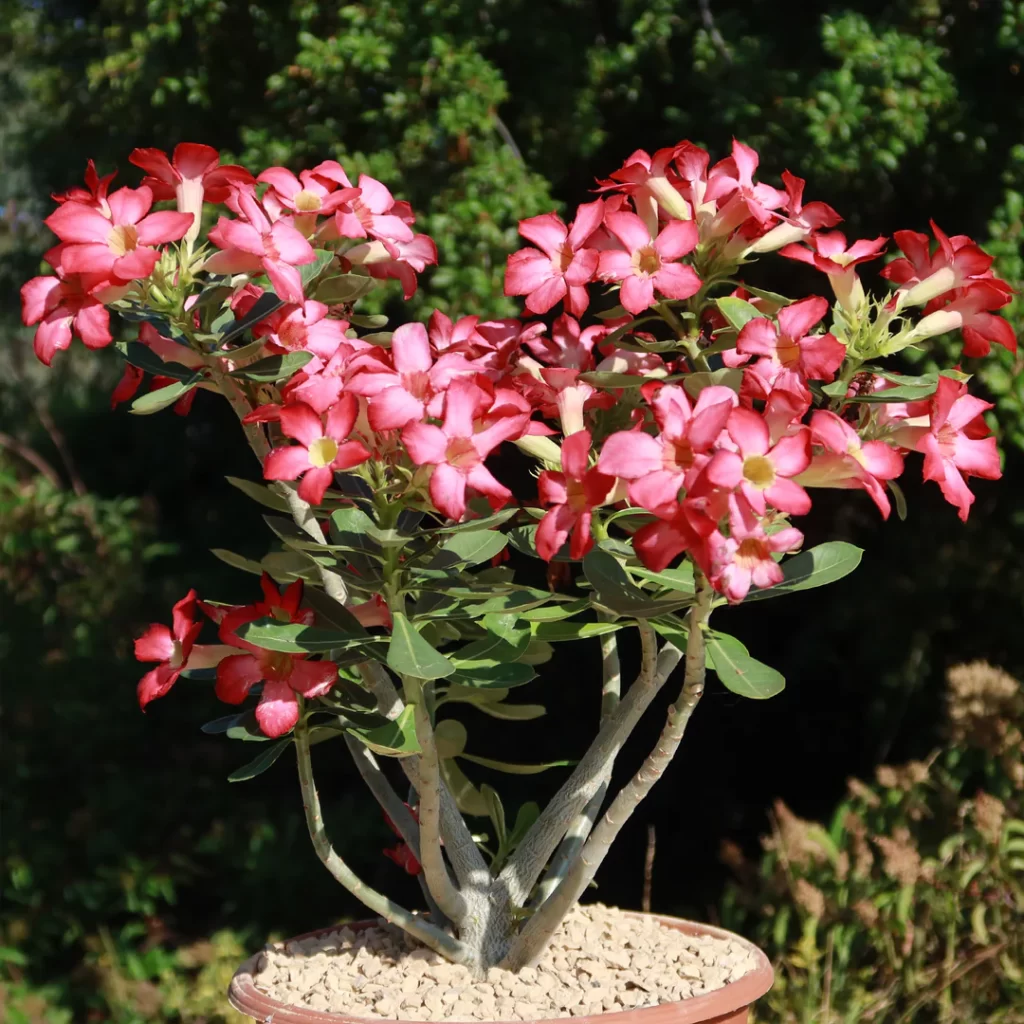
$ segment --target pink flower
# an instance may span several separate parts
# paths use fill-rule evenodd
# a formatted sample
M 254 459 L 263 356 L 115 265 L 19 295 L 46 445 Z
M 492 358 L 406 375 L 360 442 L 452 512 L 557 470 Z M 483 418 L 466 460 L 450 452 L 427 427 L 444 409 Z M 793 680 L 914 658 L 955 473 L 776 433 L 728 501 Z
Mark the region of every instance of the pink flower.
M 486 346 L 482 338 L 477 334 L 476 329 L 479 320 L 479 316 L 464 316 L 454 323 L 447 315 L 436 309 L 431 315 L 428 326 L 428 334 L 432 348 L 440 354 L 452 350 L 457 351 L 471 358 L 482 353 Z
M 256 181 L 270 183 L 271 189 L 262 197 L 264 205 L 272 215 L 286 208 L 298 216 L 311 230 L 318 215 L 327 215 L 333 213 L 345 203 L 359 195 L 358 189 L 350 187 L 338 189 L 337 182 L 317 174 L 317 169 L 301 171 L 298 177 L 284 167 L 271 167 L 258 174 Z
M 727 538 L 717 534 L 709 543 L 713 552 L 713 566 L 710 578 L 712 585 L 732 603 L 739 603 L 747 596 L 751 585 L 763 589 L 781 582 L 784 577 L 782 567 L 773 559 L 772 553 L 796 551 L 803 544 L 803 534 L 797 529 L 788 526 L 770 534 L 766 533 L 762 523 L 747 509 L 732 518 L 731 535 Z
M 110 214 L 109 218 L 93 206 L 73 201 L 64 203 L 44 221 L 66 245 L 60 248 L 60 267 L 67 273 L 99 274 L 124 282 L 149 277 L 161 255 L 154 246 L 182 239 L 193 222 L 193 215 L 167 211 L 148 214 L 153 201 L 151 190 L 144 186 L 137 189 L 121 188 L 107 199 Z
M 582 330 L 577 320 L 566 314 L 562 314 L 553 322 L 550 340 L 540 335 L 526 339 L 525 344 L 535 356 L 552 366 L 585 372 L 594 368 L 593 348 L 598 339 L 609 333 L 605 325 L 593 325 Z
M 273 223 L 250 190 L 235 190 L 234 195 L 242 217 L 234 220 L 222 217 L 209 233 L 209 240 L 223 250 L 206 260 L 205 269 L 215 273 L 227 273 L 265 271 L 279 297 L 286 302 L 301 304 L 304 300 L 302 281 L 297 266 L 313 262 L 316 258 L 314 251 L 304 236 L 283 218 Z
M 602 279 L 621 281 L 620 302 L 630 313 L 638 315 L 654 303 L 655 290 L 669 299 L 687 299 L 698 292 L 702 283 L 692 267 L 673 262 L 694 249 L 699 238 L 694 221 L 671 221 L 653 240 L 640 217 L 629 212 L 609 212 L 604 221 L 610 231 L 627 250 L 607 250 L 600 253 L 599 275 Z
M 195 143 L 181 143 L 175 147 L 172 159 L 168 160 L 166 152 L 153 148 L 137 148 L 129 156 L 129 161 L 148 172 L 142 183 L 151 190 L 155 201 L 175 199 L 179 213 L 193 214 L 194 219 L 185 237 L 189 243 L 194 242 L 200 230 L 203 202 L 221 203 L 228 199 L 234 186 L 255 186 L 255 181 L 250 172 L 238 165 L 219 166 L 219 152 L 211 147 Z
M 592 441 L 589 431 L 583 430 L 566 437 L 561 448 L 562 472 L 542 471 L 538 480 L 538 492 L 541 503 L 549 508 L 537 528 L 535 541 L 538 554 L 547 561 L 551 561 L 571 535 L 570 555 L 574 559 L 581 559 L 592 547 L 591 526 L 592 510 L 606 500 L 615 485 L 615 478 L 604 474 L 596 468 L 587 468 Z
M 812 444 L 821 446 L 825 451 L 814 453 L 809 467 L 796 480 L 804 487 L 823 487 L 847 489 L 858 488 L 865 489 L 886 520 L 892 508 L 883 481 L 899 478 L 903 470 L 903 458 L 895 449 L 881 440 L 863 441 L 852 426 L 834 413 L 824 410 L 818 410 L 813 413 L 810 425 Z
M 796 376 L 802 387 L 808 379 L 831 382 L 845 357 L 847 348 L 830 333 L 812 335 L 808 333 L 827 313 L 830 304 L 823 297 L 813 296 L 780 309 L 777 315 L 778 327 L 767 318 L 756 318 L 747 322 L 738 334 L 735 352 L 723 354 L 726 365 L 736 366 L 746 361 L 743 357 L 760 356 L 751 368 L 770 388 L 783 376 Z
M 345 257 L 356 265 L 364 265 L 372 278 L 383 280 L 396 278 L 402 285 L 404 298 L 408 300 L 417 292 L 418 276 L 429 266 L 436 265 L 438 261 L 437 249 L 433 240 L 425 234 L 415 234 L 410 241 L 390 239 L 385 243 L 379 241 L 363 246 L 357 246 L 345 252 Z
M 785 209 L 787 214 L 780 223 L 771 228 L 754 242 L 750 249 L 751 253 L 765 253 L 775 251 L 788 244 L 796 243 L 816 231 L 834 226 L 843 219 L 834 209 L 822 202 L 803 203 L 805 180 L 784 170 L 782 177 L 788 199 Z
M 1004 283 L 993 279 L 979 279 L 954 292 L 952 300 L 929 313 L 913 328 L 912 336 L 923 339 L 960 328 L 964 341 L 963 354 L 968 357 L 982 357 L 989 354 L 992 343 L 1000 344 L 1012 352 L 1017 351 L 1017 339 L 1012 327 L 1005 319 L 990 312 L 1011 302 L 1012 295 L 1001 287 Z M 943 300 L 935 300 L 938 305 Z
M 364 174 L 358 178 L 356 193 L 337 209 L 331 229 L 325 237 L 337 232 L 337 236 L 348 238 L 375 238 L 384 242 L 386 246 L 393 247 L 395 243 L 412 243 L 414 236 L 409 224 L 414 220 L 407 204 L 395 201 L 389 190 L 379 181 Z M 346 189 L 351 189 L 352 185 L 343 169 L 332 161 L 326 161 L 313 170 L 318 176 L 335 181 Z M 393 255 L 398 259 L 398 250 L 393 248 Z
M 45 365 L 50 366 L 57 351 L 66 350 L 75 335 L 88 347 L 96 350 L 110 344 L 113 339 L 109 329 L 109 314 L 103 302 L 119 297 L 119 289 L 112 287 L 104 274 L 68 274 L 58 268 L 55 276 L 39 276 L 25 283 L 21 288 L 22 318 L 27 327 L 39 323 L 34 340 L 34 353 Z
M 557 215 L 551 213 L 519 221 L 519 233 L 539 248 L 523 248 L 508 257 L 504 288 L 506 296 L 525 295 L 526 308 L 537 314 L 545 313 L 564 298 L 566 311 L 579 318 L 590 304 L 586 286 L 598 268 L 598 252 L 585 243 L 601 225 L 604 212 L 604 202 L 597 200 L 579 207 L 574 222 L 568 228 Z
M 346 322 L 328 317 L 329 309 L 327 305 L 310 299 L 303 302 L 286 306 L 273 315 L 267 322 L 270 329 L 266 332 L 267 339 L 284 351 L 310 351 L 323 360 L 329 360 L 346 339 L 345 332 L 348 326 Z
M 634 534 L 632 542 L 636 554 L 647 568 L 655 572 L 662 572 L 683 551 L 689 552 L 694 561 L 706 572 L 709 568 L 707 554 L 706 538 L 715 530 L 715 523 L 704 514 L 703 502 L 686 499 L 672 510 L 672 514 L 642 527 Z
M 735 392 L 724 386 L 710 386 L 702 390 L 694 408 L 682 387 L 668 384 L 659 391 L 651 403 L 660 433 L 656 438 L 640 430 L 621 431 L 609 436 L 603 446 L 598 466 L 603 473 L 630 481 L 629 496 L 633 503 L 654 512 L 677 504 L 680 489 L 688 485 L 709 461 L 709 453 L 721 434 L 738 402 Z
M 612 173 L 609 180 L 600 182 L 600 191 L 616 191 L 631 196 L 639 214 L 651 233 L 656 233 L 659 219 L 659 207 L 668 217 L 680 220 L 690 220 L 694 216 L 691 207 L 682 194 L 683 181 L 671 165 L 687 142 L 676 146 L 657 150 L 652 158 L 645 150 L 637 150 L 627 158 L 622 167 Z
M 195 645 L 195 641 L 202 628 L 202 622 L 195 622 L 196 593 L 194 589 L 173 606 L 171 629 L 161 624 L 153 624 L 134 642 L 136 660 L 147 662 L 155 661 L 161 663 L 145 674 L 138 684 L 137 691 L 140 708 L 144 710 L 151 701 L 166 695 L 185 669 L 211 668 L 232 651 L 220 645 Z
M 974 476 L 993 480 L 1002 477 L 995 438 L 989 436 L 982 414 L 994 406 L 968 394 L 966 384 L 940 376 L 937 390 L 931 401 L 929 428 L 901 427 L 894 432 L 894 439 L 903 446 L 915 449 L 924 454 L 923 479 L 937 482 L 946 500 L 959 509 L 959 519 L 966 521 L 975 498 L 967 486 L 965 477 Z
M 738 491 L 758 515 L 764 515 L 767 503 L 784 512 L 796 515 L 807 514 L 812 503 L 805 490 L 790 479 L 804 471 L 810 463 L 810 434 L 806 428 L 781 438 L 774 446 L 770 445 L 769 428 L 763 417 L 750 409 L 740 407 L 731 412 L 728 423 L 728 430 L 739 452 L 721 450 L 715 453 L 705 471 L 708 481 L 719 488 Z
M 237 636 L 235 631 L 246 623 L 269 617 L 286 622 L 312 623 L 312 612 L 298 608 L 302 595 L 302 580 L 292 584 L 283 595 L 279 594 L 268 576 L 263 577 L 264 601 L 232 610 L 221 616 L 220 636 L 224 642 L 249 653 L 227 657 L 218 666 L 215 692 L 219 699 L 229 704 L 240 704 L 255 684 L 263 680 L 263 690 L 254 715 L 264 735 L 276 738 L 293 729 L 299 717 L 298 693 L 308 699 L 325 695 L 336 682 L 338 669 L 335 663 L 328 661 L 308 661 L 308 654 L 291 654 L 261 649 Z
M 110 184 L 117 174 L 116 170 L 105 176 L 100 178 L 96 170 L 94 161 L 90 159 L 87 163 L 85 178 L 86 188 L 74 186 L 63 193 L 57 193 L 51 194 L 51 198 L 57 203 L 76 202 L 91 206 L 101 211 L 105 216 L 109 216 L 109 207 L 107 203 L 107 196 Z
M 772 211 L 785 205 L 788 198 L 786 194 L 766 184 L 753 182 L 753 175 L 758 166 L 759 157 L 756 151 L 734 139 L 732 145 L 732 156 L 721 161 L 713 167 L 708 175 L 704 201 L 725 199 L 727 203 L 721 204 L 712 233 L 715 238 L 727 234 L 750 216 L 759 224 L 764 224 L 772 219 Z
M 838 231 L 816 233 L 809 238 L 807 246 L 795 244 L 780 249 L 780 255 L 814 266 L 818 270 L 830 275 L 837 275 L 860 263 L 878 258 L 883 254 L 887 237 L 880 236 L 872 240 L 859 240 L 848 246 L 845 235 Z
M 408 323 L 397 328 L 392 336 L 391 363 L 363 362 L 349 381 L 348 390 L 353 394 L 370 397 L 368 417 L 371 427 L 376 431 L 399 429 L 428 415 L 437 418 L 441 415 L 445 389 L 455 376 L 475 373 L 475 367 L 455 352 L 442 356 L 434 363 L 426 329 L 421 323 Z
M 502 442 L 523 435 L 529 416 L 514 410 L 478 432 L 474 422 L 487 408 L 490 403 L 487 393 L 465 378 L 456 378 L 447 389 L 444 405 L 444 418 L 441 427 L 417 422 L 410 423 L 402 431 L 402 440 L 413 462 L 419 466 L 434 465 L 428 491 L 436 508 L 444 515 L 457 521 L 465 515 L 467 487 L 484 495 L 496 511 L 512 498 L 511 492 L 494 478 L 484 464 L 486 457 Z
M 310 407 L 299 401 L 282 407 L 280 421 L 283 434 L 300 442 L 296 445 L 275 448 L 267 457 L 264 464 L 264 478 L 268 480 L 294 480 L 301 477 L 297 492 L 303 500 L 315 505 L 321 502 L 326 491 L 333 481 L 334 473 L 350 469 L 370 459 L 370 453 L 360 441 L 347 440 L 353 429 L 357 413 L 357 402 L 354 395 L 344 393 L 327 414 L 325 427 L 320 416 Z

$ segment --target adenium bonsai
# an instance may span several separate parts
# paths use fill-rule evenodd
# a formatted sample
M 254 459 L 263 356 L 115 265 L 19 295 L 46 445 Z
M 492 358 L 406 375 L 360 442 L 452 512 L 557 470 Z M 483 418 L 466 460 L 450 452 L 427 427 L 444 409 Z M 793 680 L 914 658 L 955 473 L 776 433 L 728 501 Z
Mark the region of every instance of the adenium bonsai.
M 706 666 L 734 693 L 762 700 L 782 690 L 783 678 L 709 623 L 713 610 L 825 584 L 853 570 L 861 551 L 838 541 L 803 551 L 798 519 L 811 511 L 810 487 L 864 490 L 885 519 L 903 501 L 896 482 L 912 452 L 965 521 L 973 500 L 965 478 L 1000 476 L 997 448 L 982 418 L 990 405 L 968 393 L 968 376 L 957 369 L 905 377 L 882 361 L 938 335 L 959 329 L 965 356 L 986 356 L 992 343 L 1016 348 L 1011 327 L 995 313 L 1012 295 L 980 248 L 966 236 L 896 232 L 901 255 L 880 272 L 896 288 L 880 298 L 865 293 L 857 267 L 886 253 L 886 238 L 847 242 L 829 205 L 803 201 L 804 181 L 785 171 L 781 189 L 754 180 L 759 156 L 741 142 L 713 166 L 705 150 L 686 142 L 652 155 L 637 150 L 565 224 L 554 212 L 520 222 L 528 246 L 508 257 L 505 295 L 525 297 L 527 318 L 486 321 L 442 313 L 383 332 L 385 317 L 356 313 L 359 301 L 392 278 L 410 298 L 437 251 L 407 205 L 366 174 L 354 183 L 333 159 L 298 174 L 275 166 L 255 176 L 199 144 L 133 151 L 129 160 L 147 173 L 139 187 L 116 189 L 89 164 L 85 186 L 60 195 L 47 223 L 60 242 L 44 256 L 54 272 L 23 285 L 24 323 L 36 324 L 35 353 L 47 364 L 77 336 L 90 348 L 115 347 L 127 364 L 113 399 L 146 414 L 171 406 L 184 415 L 200 390 L 224 396 L 236 413 L 266 481 L 230 481 L 264 507 L 280 547 L 258 564 L 224 551 L 217 555 L 262 578 L 254 603 L 237 608 L 188 595 L 174 606 L 171 628 L 154 624 L 135 642 L 138 659 L 154 664 L 137 686 L 141 707 L 168 693 L 180 675 L 216 670 L 216 697 L 243 710 L 203 727 L 238 739 L 266 738 L 256 759 L 231 777 L 248 780 L 294 746 L 309 833 L 326 869 L 369 908 L 446 957 L 480 971 L 497 964 L 516 971 L 535 959 L 590 882 L 623 824 L 670 764 L 704 690 Z M 459 712 L 468 705 L 519 730 L 545 709 L 507 699 L 550 659 L 552 643 L 599 643 L 603 676 L 592 684 L 597 734 L 545 808 L 529 803 L 509 818 L 494 788 L 470 780 L 477 769 L 522 773 L 553 766 L 507 764 L 471 753 Z M 341 737 L 401 843 L 388 856 L 421 879 L 429 913 L 414 914 L 357 878 L 327 836 L 311 765 L 311 745 Z M 745 265 L 771 253 L 812 266 L 835 297 L 789 298 L 742 282 Z M 659 740 L 628 783 L 615 795 L 608 788 L 615 756 L 659 691 L 669 685 L 673 696 Z M 516 494 L 487 466 L 490 455 L 512 447 L 532 466 L 537 482 Z M 546 590 L 515 579 L 527 556 L 563 563 L 571 586 Z M 616 642 L 627 630 L 639 634 L 640 666 L 623 688 Z M 136 340 L 114 340 L 109 311 L 138 332 Z M 215 624 L 219 644 L 197 644 L 204 616 Z M 491 819 L 483 842 L 467 819 Z M 203 241 L 203 219 L 221 207 Z

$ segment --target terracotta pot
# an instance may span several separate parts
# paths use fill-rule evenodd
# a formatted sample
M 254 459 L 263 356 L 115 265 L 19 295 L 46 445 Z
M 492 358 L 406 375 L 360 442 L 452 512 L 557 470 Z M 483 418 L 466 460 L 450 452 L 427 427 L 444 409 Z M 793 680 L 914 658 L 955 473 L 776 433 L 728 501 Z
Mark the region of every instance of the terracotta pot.
M 771 988 L 774 978 L 772 966 L 763 952 L 741 937 L 720 928 L 660 915 L 652 915 L 662 924 L 688 934 L 713 936 L 741 942 L 755 950 L 757 966 L 740 979 L 712 992 L 677 1002 L 596 1016 L 566 1017 L 534 1021 L 528 1024 L 666 1024 L 747 1024 L 750 1006 Z M 380 1018 L 365 1018 L 325 1012 L 281 1003 L 258 989 L 253 978 L 260 953 L 243 963 L 234 976 L 228 991 L 229 1002 L 237 1010 L 263 1024 L 381 1024 Z M 297 936 L 297 941 L 336 931 L 340 925 Z M 345 926 L 354 929 L 374 926 L 376 921 L 365 921 Z

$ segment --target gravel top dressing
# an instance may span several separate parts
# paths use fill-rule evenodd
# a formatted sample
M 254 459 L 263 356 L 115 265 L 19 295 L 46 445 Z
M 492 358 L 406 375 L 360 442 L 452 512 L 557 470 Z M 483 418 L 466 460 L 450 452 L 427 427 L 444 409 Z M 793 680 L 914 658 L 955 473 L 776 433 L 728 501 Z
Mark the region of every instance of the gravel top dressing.
M 690 936 L 648 918 L 641 918 L 597 904 L 576 908 L 565 920 L 538 964 L 516 974 L 494 967 L 481 979 L 411 940 L 401 931 L 385 924 L 360 931 L 345 928 L 309 939 L 268 947 L 260 957 L 254 979 L 257 987 L 281 1003 L 359 1017 L 419 1021 L 478 1021 L 535 1020 L 622 1011 L 676 1001 L 708 993 L 742 977 L 757 966 L 754 950 L 746 944 L 709 936 Z

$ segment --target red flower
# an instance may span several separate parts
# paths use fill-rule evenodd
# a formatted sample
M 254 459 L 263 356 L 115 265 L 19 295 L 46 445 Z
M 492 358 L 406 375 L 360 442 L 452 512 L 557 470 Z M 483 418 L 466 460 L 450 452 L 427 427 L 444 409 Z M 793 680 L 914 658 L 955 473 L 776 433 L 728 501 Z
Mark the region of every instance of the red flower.
M 238 637 L 235 631 L 246 623 L 269 617 L 282 621 L 309 624 L 314 620 L 312 611 L 299 609 L 303 591 L 302 581 L 295 581 L 282 595 L 265 573 L 261 581 L 265 599 L 255 604 L 216 614 L 221 620 L 220 635 L 225 644 L 251 652 L 227 657 L 219 663 L 217 671 L 216 696 L 226 703 L 241 704 L 256 683 L 263 682 L 263 690 L 255 712 L 257 722 L 265 735 L 276 738 L 291 730 L 299 718 L 298 693 L 309 699 L 327 694 L 337 679 L 338 665 L 329 661 L 308 661 L 308 654 L 289 654 L 261 649 Z
M 121 188 L 108 198 L 109 217 L 90 205 L 73 201 L 64 203 L 44 221 L 66 245 L 60 248 L 60 266 L 65 272 L 104 275 L 120 282 L 149 277 L 161 255 L 155 246 L 182 239 L 193 222 L 193 215 L 167 211 L 148 214 L 154 198 L 150 189 L 144 186 L 137 189 Z
M 700 279 L 692 267 L 674 262 L 695 248 L 699 238 L 694 221 L 671 221 L 654 239 L 638 215 L 626 212 L 609 212 L 604 219 L 608 229 L 621 243 L 626 250 L 610 249 L 600 253 L 599 275 L 602 279 L 621 281 L 620 302 L 630 313 L 637 315 L 653 305 L 655 291 L 670 299 L 687 299 L 700 289 Z
M 283 406 L 280 417 L 281 429 L 287 436 L 296 439 L 300 444 L 275 448 L 265 459 L 264 478 L 268 480 L 293 480 L 302 477 L 298 487 L 299 497 L 311 504 L 319 504 L 332 481 L 335 472 L 350 469 L 370 459 L 370 453 L 360 441 L 348 440 L 354 426 L 357 413 L 357 403 L 354 395 L 344 394 L 328 412 L 325 425 L 320 416 L 308 405 L 298 402 Z
M 551 213 L 519 221 L 519 233 L 539 248 L 523 248 L 508 257 L 504 288 L 506 296 L 526 295 L 525 306 L 533 313 L 544 314 L 560 300 L 564 299 L 566 311 L 577 317 L 583 315 L 590 301 L 586 286 L 598 268 L 598 251 L 586 247 L 587 241 L 601 225 L 604 212 L 604 203 L 599 200 L 579 207 L 574 221 L 568 228 L 557 215 Z
M 161 624 L 152 624 L 135 642 L 135 656 L 140 661 L 156 661 L 161 663 L 145 674 L 138 684 L 137 691 L 140 708 L 144 709 L 153 700 L 164 696 L 173 686 L 182 672 L 188 668 L 196 669 L 212 667 L 230 653 L 230 649 L 219 645 L 194 645 L 203 623 L 195 622 L 196 594 L 194 589 L 173 606 L 171 629 Z
M 604 502 L 615 486 L 615 478 L 600 472 L 598 468 L 587 468 L 592 439 L 588 430 L 581 430 L 564 439 L 561 449 L 562 472 L 543 471 L 538 478 L 538 492 L 541 503 L 550 507 L 538 526 L 535 539 L 538 554 L 547 561 L 553 559 L 571 534 L 571 558 L 580 559 L 592 548 L 591 525 L 592 510 Z

